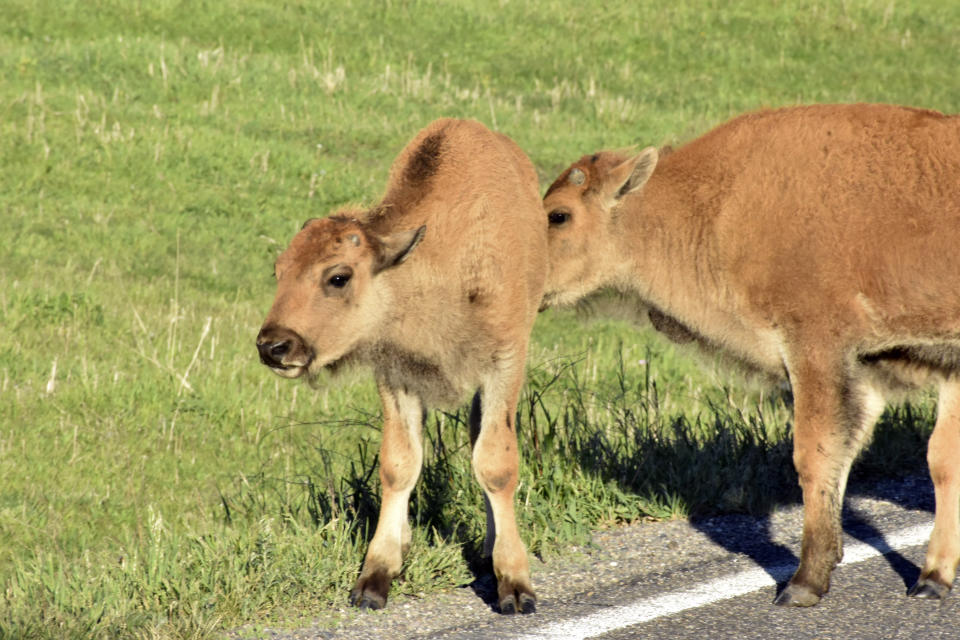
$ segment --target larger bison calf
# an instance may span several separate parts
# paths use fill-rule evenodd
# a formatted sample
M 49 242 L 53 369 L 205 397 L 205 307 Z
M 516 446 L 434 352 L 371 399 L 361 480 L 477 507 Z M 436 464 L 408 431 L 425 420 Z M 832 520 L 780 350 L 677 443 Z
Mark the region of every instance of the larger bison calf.
M 671 333 L 729 353 L 753 369 L 790 380 L 794 397 L 794 460 L 803 492 L 804 524 L 800 566 L 776 600 L 777 604 L 806 606 L 818 603 L 842 554 L 841 505 L 849 470 L 891 395 L 931 381 L 940 385 L 938 418 L 928 446 L 928 459 L 936 497 L 935 523 L 922 572 L 910 595 L 943 598 L 953 585 L 960 549 L 960 118 L 929 111 L 882 105 L 790 107 L 740 116 L 664 157 L 651 147 L 630 158 L 609 151 L 581 158 L 556 180 L 545 195 L 551 269 L 545 294 L 547 304 L 566 304 L 605 286 L 638 293 L 652 307 L 651 319 Z
M 256 341 L 262 362 L 284 378 L 312 374 L 353 362 L 372 365 L 383 406 L 384 423 L 380 459 L 382 500 L 378 523 L 350 601 L 364 608 L 380 608 L 385 604 L 390 582 L 401 570 L 403 553 L 410 540 L 408 498 L 420 472 L 422 457 L 421 430 L 426 407 L 453 407 L 476 390 L 470 418 L 474 471 L 485 493 L 488 520 L 485 552 L 492 553 L 502 613 L 531 612 L 535 607 L 525 548 L 516 528 L 513 500 L 518 478 L 518 454 L 514 418 L 524 370 L 528 339 L 541 298 L 546 262 L 546 233 L 536 173 L 523 152 L 507 138 L 470 121 L 440 120 L 421 131 L 394 161 L 385 198 L 369 211 L 344 211 L 323 219 L 308 221 L 275 263 L 278 292 Z

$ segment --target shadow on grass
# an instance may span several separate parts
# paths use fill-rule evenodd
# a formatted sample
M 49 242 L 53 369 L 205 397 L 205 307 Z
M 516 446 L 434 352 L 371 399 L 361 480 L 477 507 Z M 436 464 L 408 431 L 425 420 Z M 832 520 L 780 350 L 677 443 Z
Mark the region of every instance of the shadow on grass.
M 414 525 L 438 532 L 443 538 L 457 541 L 460 546 L 461 554 L 473 579 L 465 585 L 494 612 L 499 611 L 496 579 L 491 558 L 483 555 L 483 543 L 485 532 L 485 520 L 476 516 L 484 513 L 482 494 L 474 478 L 472 469 L 463 463 L 470 460 L 468 410 L 464 409 L 456 412 L 435 412 L 426 422 L 424 432 L 427 454 L 418 487 L 411 499 L 411 509 Z M 461 500 L 465 493 L 470 498 Z
M 554 380 L 526 393 L 525 419 L 533 428 L 533 462 L 544 457 L 538 449 L 547 441 L 585 470 L 637 497 L 645 516 L 689 515 L 691 524 L 728 552 L 747 556 L 778 581 L 778 593 L 797 564 L 799 552 L 775 541 L 771 535 L 769 514 L 777 508 L 801 505 L 801 494 L 792 461 L 792 405 L 788 389 L 759 397 L 749 410 L 730 400 L 729 389 L 704 390 L 706 408 L 696 415 L 665 413 L 660 390 L 655 380 L 627 381 L 621 362 L 617 385 L 599 393 L 582 391 L 586 387 L 577 380 L 562 386 L 567 402 L 563 414 L 552 413 L 543 399 Z M 926 477 L 926 444 L 933 422 L 932 411 L 907 403 L 889 408 L 876 427 L 872 444 L 864 451 L 851 473 L 849 494 L 872 496 L 912 510 L 933 510 L 932 487 Z M 848 534 L 878 548 L 909 587 L 916 579 L 920 568 L 884 544 L 882 523 L 874 523 L 869 516 L 845 507 L 842 524 Z M 905 483 L 885 480 L 910 477 L 909 490 L 894 490 Z M 559 446 L 554 431 L 565 434 Z M 592 421 L 589 416 L 600 414 L 603 419 Z

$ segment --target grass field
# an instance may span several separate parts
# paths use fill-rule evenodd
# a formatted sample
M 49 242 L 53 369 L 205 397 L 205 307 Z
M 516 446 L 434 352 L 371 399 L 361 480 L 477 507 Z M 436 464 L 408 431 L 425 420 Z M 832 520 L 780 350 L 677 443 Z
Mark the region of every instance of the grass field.
M 89 0 L 4 0 L 0 10 L 0 638 L 206 638 L 243 625 L 294 625 L 345 603 L 376 515 L 379 408 L 369 372 L 359 371 L 318 389 L 280 379 L 258 364 L 253 341 L 273 294 L 272 261 L 303 221 L 346 203 L 373 203 L 382 193 L 389 164 L 408 139 L 436 116 L 473 117 L 512 137 L 530 154 L 545 184 L 571 160 L 601 147 L 681 142 L 746 109 L 802 102 L 883 101 L 960 112 L 960 4 L 935 0 L 700 1 L 596 3 L 540 1 L 212 2 Z M 523 458 L 518 499 L 521 529 L 531 551 L 548 560 L 598 527 L 629 521 L 723 511 L 760 511 L 798 496 L 790 463 L 790 408 L 782 390 L 762 390 L 622 320 L 550 311 L 536 324 L 519 421 Z M 428 418 L 426 466 L 411 505 L 415 545 L 393 595 L 424 593 L 469 581 L 483 531 L 482 499 L 470 470 L 464 410 Z M 933 410 L 928 396 L 886 413 L 874 443 L 854 472 L 888 474 L 921 469 Z

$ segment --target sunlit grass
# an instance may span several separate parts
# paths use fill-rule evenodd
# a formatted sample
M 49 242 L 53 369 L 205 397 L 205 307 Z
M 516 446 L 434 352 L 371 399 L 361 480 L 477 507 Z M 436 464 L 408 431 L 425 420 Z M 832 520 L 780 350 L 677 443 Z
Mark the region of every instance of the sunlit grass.
M 0 4 L 0 237 L 0 637 L 211 637 L 220 630 L 258 621 L 285 624 L 344 604 L 376 518 L 379 405 L 369 374 L 360 370 L 316 388 L 278 379 L 258 364 L 252 341 L 273 294 L 272 261 L 303 221 L 346 203 L 373 203 L 384 188 L 389 163 L 407 140 L 436 116 L 474 117 L 514 138 L 530 154 L 545 182 L 574 158 L 599 148 L 680 142 L 745 109 L 797 102 L 883 100 L 959 112 L 960 9 L 952 3 L 875 1 L 614 3 L 518 2 L 220 2 L 197 7 L 179 2 L 11 2 Z M 797 496 L 789 450 L 790 406 L 782 390 L 763 390 L 620 320 L 580 320 L 574 312 L 547 312 L 537 321 L 518 421 L 524 455 L 517 501 L 523 535 L 533 553 L 548 560 L 601 525 L 728 510 L 759 511 Z M 463 410 L 427 419 L 425 471 L 411 502 L 414 548 L 394 594 L 417 594 L 470 581 L 484 526 L 481 496 L 470 469 Z M 888 473 L 921 467 L 932 404 L 926 397 L 886 415 L 860 472 Z

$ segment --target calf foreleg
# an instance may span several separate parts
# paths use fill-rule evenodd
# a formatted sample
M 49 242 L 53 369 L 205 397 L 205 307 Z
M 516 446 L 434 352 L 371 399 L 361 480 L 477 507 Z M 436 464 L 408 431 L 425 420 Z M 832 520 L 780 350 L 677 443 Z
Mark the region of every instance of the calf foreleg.
M 803 492 L 804 518 L 800 565 L 786 587 L 773 602 L 779 605 L 806 606 L 816 605 L 829 588 L 831 572 L 842 557 L 841 509 L 848 475 L 852 462 L 867 440 L 884 406 L 883 397 L 866 384 L 857 382 L 840 366 L 823 366 L 808 360 L 790 371 L 794 397 L 794 462 Z
M 421 437 L 424 409 L 420 399 L 380 383 L 380 393 L 383 404 L 384 420 L 379 469 L 382 488 L 382 499 L 376 531 L 368 549 L 360 576 L 350 595 L 351 603 L 362 608 L 378 609 L 384 606 L 392 579 L 401 572 L 402 558 L 410 543 L 411 533 L 408 517 L 409 497 L 421 470 L 423 455 Z
M 909 590 L 909 595 L 924 598 L 945 598 L 952 587 L 960 555 L 960 381 L 952 381 L 942 384 L 940 391 L 937 422 L 928 444 L 928 464 L 935 491 L 935 519 L 923 569 L 917 583 Z

